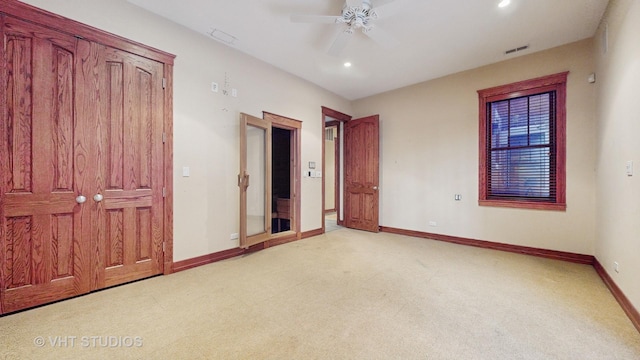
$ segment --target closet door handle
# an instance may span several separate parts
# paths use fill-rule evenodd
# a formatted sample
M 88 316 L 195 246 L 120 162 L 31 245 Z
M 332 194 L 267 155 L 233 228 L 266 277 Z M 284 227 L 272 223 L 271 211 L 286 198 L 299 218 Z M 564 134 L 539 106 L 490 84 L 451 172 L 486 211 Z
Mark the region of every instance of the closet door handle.
M 100 194 L 95 194 L 93 198 L 95 202 L 99 202 L 103 200 L 103 196 Z
M 86 197 L 82 195 L 80 195 L 76 197 L 75 200 L 78 204 L 82 204 L 83 203 L 86 201 Z

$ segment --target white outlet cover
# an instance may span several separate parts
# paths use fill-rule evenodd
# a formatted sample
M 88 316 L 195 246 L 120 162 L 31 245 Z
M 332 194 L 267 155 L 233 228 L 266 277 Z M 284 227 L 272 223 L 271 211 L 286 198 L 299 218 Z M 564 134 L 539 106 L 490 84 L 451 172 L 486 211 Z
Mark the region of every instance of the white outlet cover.
M 214 82 L 212 82 L 211 85 L 211 91 L 214 92 L 218 92 L 219 90 L 219 88 L 218 83 Z

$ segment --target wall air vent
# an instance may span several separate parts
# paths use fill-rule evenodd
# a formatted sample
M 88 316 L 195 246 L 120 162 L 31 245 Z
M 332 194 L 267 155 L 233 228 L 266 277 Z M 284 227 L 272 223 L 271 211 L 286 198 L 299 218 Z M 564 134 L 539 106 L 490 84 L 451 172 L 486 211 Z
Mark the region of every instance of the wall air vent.
M 213 29 L 206 33 L 214 39 L 227 45 L 233 46 L 238 39 L 235 37 L 225 32 L 218 29 Z
M 510 49 L 504 52 L 506 56 L 517 52 L 523 51 L 529 48 L 529 45 L 526 45 L 511 49 Z

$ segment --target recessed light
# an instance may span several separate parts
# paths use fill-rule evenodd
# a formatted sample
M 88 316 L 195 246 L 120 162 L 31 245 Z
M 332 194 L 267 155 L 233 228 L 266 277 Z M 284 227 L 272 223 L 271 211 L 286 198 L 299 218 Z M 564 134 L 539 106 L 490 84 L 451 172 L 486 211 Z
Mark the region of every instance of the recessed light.
M 348 67 L 347 68 L 352 66 L 353 65 L 349 62 L 345 62 L 344 65 L 344 67 Z
M 497 5 L 501 8 L 508 6 L 511 2 L 510 0 L 503 0 Z

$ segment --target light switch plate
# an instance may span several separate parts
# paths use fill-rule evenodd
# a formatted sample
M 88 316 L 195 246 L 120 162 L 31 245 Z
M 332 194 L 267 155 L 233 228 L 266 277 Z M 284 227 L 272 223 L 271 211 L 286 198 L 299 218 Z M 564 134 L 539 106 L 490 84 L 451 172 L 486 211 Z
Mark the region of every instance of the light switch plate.
M 189 177 L 190 175 L 190 168 L 188 167 L 183 167 L 182 176 L 185 177 Z
M 626 164 L 626 172 L 627 176 L 633 176 L 633 161 L 627 161 Z

